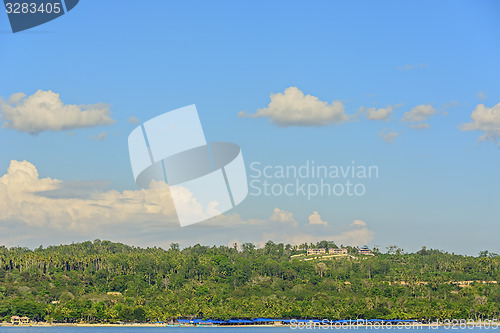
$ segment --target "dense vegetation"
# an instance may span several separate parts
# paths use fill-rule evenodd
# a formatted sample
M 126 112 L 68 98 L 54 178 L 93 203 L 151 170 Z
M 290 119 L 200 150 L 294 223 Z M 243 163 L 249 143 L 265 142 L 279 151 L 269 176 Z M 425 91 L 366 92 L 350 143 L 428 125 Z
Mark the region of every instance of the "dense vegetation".
M 290 256 L 304 251 L 306 245 L 297 248 L 287 245 L 269 242 L 261 249 L 247 243 L 240 248 L 194 246 L 180 250 L 176 243 L 168 250 L 157 248 L 142 249 L 113 242 L 97 241 L 35 249 L 0 247 L 0 319 L 7 320 L 13 315 L 27 316 L 33 319 L 62 322 L 164 321 L 179 317 L 194 317 L 215 319 L 269 317 L 349 319 L 362 318 L 403 319 L 498 318 L 500 307 L 500 287 L 491 281 L 500 281 L 500 257 L 483 252 L 479 257 L 462 256 L 424 248 L 416 253 L 408 254 L 395 247 L 374 256 L 354 256 L 325 260 L 301 260 Z M 316 246 L 336 246 L 330 242 L 322 242 Z M 348 248 L 353 255 L 357 249 Z M 468 284 L 462 281 L 481 281 Z

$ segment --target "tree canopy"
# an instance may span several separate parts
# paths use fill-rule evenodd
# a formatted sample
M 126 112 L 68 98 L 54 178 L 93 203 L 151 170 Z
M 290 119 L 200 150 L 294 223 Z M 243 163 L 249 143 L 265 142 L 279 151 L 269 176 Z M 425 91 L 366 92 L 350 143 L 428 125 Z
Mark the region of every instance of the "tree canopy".
M 204 318 L 219 319 L 269 317 L 280 318 L 357 319 L 377 318 L 384 319 L 465 319 L 498 318 L 500 307 L 500 289 L 497 282 L 500 278 L 500 257 L 483 250 L 478 257 L 456 255 L 425 247 L 415 253 L 407 253 L 396 247 L 390 247 L 385 254 L 374 248 L 375 256 L 357 255 L 357 248 L 348 248 L 350 256 L 307 260 L 303 257 L 291 257 L 305 252 L 306 248 L 312 246 L 336 248 L 335 243 L 326 240 L 314 245 L 295 246 L 268 241 L 262 249 L 248 243 L 238 246 L 207 246 L 197 245 L 181 249 L 178 244 L 172 244 L 168 250 L 160 248 L 138 248 L 108 241 L 94 241 L 36 249 L 0 247 L 0 319 L 9 320 L 12 315 L 27 316 L 35 320 L 66 322 L 166 321 L 177 318 Z

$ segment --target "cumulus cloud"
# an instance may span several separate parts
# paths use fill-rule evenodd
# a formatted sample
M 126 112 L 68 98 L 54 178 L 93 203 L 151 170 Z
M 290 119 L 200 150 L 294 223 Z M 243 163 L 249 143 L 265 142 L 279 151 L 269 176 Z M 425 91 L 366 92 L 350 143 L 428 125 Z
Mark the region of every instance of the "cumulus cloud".
M 221 214 L 218 208 L 219 204 L 216 200 L 210 201 L 205 205 L 201 204 L 194 194 L 187 188 L 179 185 L 175 185 L 170 187 L 170 191 L 176 199 L 175 204 L 181 213 L 182 211 L 182 216 L 183 222 L 190 221 L 203 221 L 208 219 L 211 217 Z
M 472 122 L 462 124 L 459 128 L 463 131 L 480 131 L 484 134 L 478 139 L 483 140 L 489 140 L 497 143 L 500 138 L 500 102 L 494 106 L 490 108 L 482 104 L 477 105 L 475 109 L 471 114 Z
M 39 90 L 29 97 L 23 93 L 15 93 L 7 100 L 0 99 L 0 106 L 1 118 L 4 127 L 11 128 L 23 132 L 27 132 L 35 134 L 45 131 L 58 131 L 92 127 L 100 125 L 109 125 L 115 122 L 111 117 L 111 113 L 108 105 L 103 103 L 87 105 L 82 105 L 64 104 L 60 98 L 59 94 L 49 91 Z
M 359 222 L 364 222 L 358 219 L 356 224 L 351 224 L 348 226 L 326 226 L 319 232 L 313 233 L 309 232 L 315 228 L 307 228 L 308 225 L 304 226 L 305 228 L 284 229 L 279 232 L 273 231 L 264 232 L 261 237 L 261 241 L 257 243 L 262 245 L 269 240 L 297 245 L 305 243 L 314 243 L 323 240 L 332 240 L 337 244 L 356 246 L 368 244 L 375 238 L 375 233 L 368 228 L 367 224 L 363 225 Z
M 422 123 L 418 124 L 410 124 L 409 127 L 415 129 L 426 129 L 430 128 L 430 125 L 426 123 Z
M 390 105 L 385 108 L 370 108 L 360 107 L 359 111 L 359 113 L 364 114 L 365 114 L 366 119 L 371 120 L 381 120 L 388 121 L 390 116 L 393 110 L 391 105 L 390 107 Z
M 382 130 L 379 132 L 379 136 L 382 137 L 383 140 L 388 143 L 392 143 L 400 134 L 396 132 L 392 131 L 388 132 L 386 130 Z
M 309 222 L 308 224 L 299 223 L 295 220 L 292 213 L 279 208 L 275 208 L 269 218 L 261 219 L 242 219 L 238 214 L 220 215 L 204 224 L 198 224 L 195 228 L 205 228 L 206 227 L 225 226 L 228 237 L 231 235 L 229 228 L 233 227 L 239 240 L 243 242 L 249 241 L 262 246 L 268 241 L 280 242 L 298 245 L 304 243 L 313 243 L 323 240 L 334 240 L 337 244 L 352 245 L 356 246 L 370 243 L 375 238 L 375 233 L 369 228 L 367 223 L 358 219 L 346 225 L 330 225 L 322 219 L 318 212 L 314 211 L 308 218 Z M 311 228 L 311 225 L 324 225 L 320 228 Z M 196 242 L 203 242 L 203 237 L 196 239 Z M 254 233 L 261 232 L 260 239 Z
M 76 181 L 60 181 L 55 189 L 51 190 L 46 190 L 34 193 L 38 195 L 50 198 L 58 198 L 56 199 L 65 198 L 90 198 L 97 192 L 102 192 L 108 188 L 111 182 L 105 181 Z
M 0 177 L 0 221 L 18 221 L 34 227 L 46 227 L 56 229 L 66 229 L 76 231 L 84 231 L 90 229 L 97 229 L 110 224 L 118 226 L 125 222 L 136 221 L 154 221 L 169 227 L 179 227 L 171 192 L 176 191 L 177 204 L 184 206 L 183 211 L 190 210 L 194 217 L 212 216 L 217 212 L 217 202 L 211 202 L 206 207 L 198 202 L 188 189 L 177 186 L 170 187 L 163 182 L 152 181 L 149 189 L 118 191 L 104 189 L 110 184 L 102 181 L 87 182 L 79 181 L 66 181 L 50 178 L 40 178 L 36 167 L 30 162 L 12 160 L 5 175 Z M 237 214 L 221 214 L 206 224 L 211 226 L 243 225 L 277 225 L 293 227 L 299 226 L 292 213 L 276 207 L 269 218 L 261 220 L 254 219 L 244 220 Z
M 179 227 L 175 208 L 172 198 L 171 191 L 176 191 L 177 204 L 182 205 L 183 212 L 189 210 L 196 219 L 201 220 L 217 212 L 217 202 L 210 202 L 206 207 L 199 202 L 188 189 L 177 186 L 170 187 L 163 182 L 152 181 L 149 189 L 119 191 L 113 190 L 104 190 L 108 183 L 100 181 L 89 182 L 75 181 L 71 182 L 50 178 L 40 178 L 36 167 L 30 162 L 12 160 L 7 171 L 0 179 L 0 221 L 17 221 L 22 222 L 32 227 L 43 227 L 76 231 L 97 230 L 106 225 L 112 225 L 119 226 L 124 223 L 134 221 L 152 221 L 168 227 Z M 237 214 L 222 214 L 204 224 L 214 226 L 229 226 L 246 224 L 251 225 L 263 225 L 297 227 L 298 224 L 291 213 L 276 207 L 269 218 L 261 220 L 254 219 L 244 220 Z
M 370 243 L 374 238 L 375 233 L 367 227 L 367 223 L 359 219 L 355 219 L 350 225 L 353 229 L 347 230 L 336 236 L 333 236 L 332 239 L 338 244 L 345 244 L 358 246 Z
M 296 220 L 294 219 L 293 214 L 284 210 L 277 208 L 275 208 L 271 217 L 270 216 L 270 221 L 283 223 L 290 224 L 293 226 L 297 226 L 298 224 Z
M 91 139 L 95 141 L 102 141 L 107 137 L 108 133 L 106 132 L 102 132 L 100 133 L 96 136 L 90 136 L 90 140 Z
M 311 225 L 322 225 L 327 226 L 328 224 L 328 223 L 322 220 L 321 217 L 317 211 L 313 211 L 313 215 L 312 213 L 308 218 L 310 226 Z
M 349 117 L 344 113 L 344 105 L 339 101 L 334 101 L 330 103 L 319 100 L 317 96 L 305 95 L 301 90 L 296 87 L 289 87 L 282 93 L 270 94 L 271 101 L 266 108 L 258 109 L 255 114 L 247 114 L 241 110 L 239 117 L 261 118 L 262 117 L 268 118 L 271 122 L 279 126 L 285 127 L 290 126 L 325 126 L 337 123 L 348 121 Z
M 8 100 L 9 103 L 14 104 L 19 102 L 27 95 L 23 94 L 25 93 L 20 92 L 12 94 Z
M 409 111 L 405 113 L 402 119 L 403 121 L 410 122 L 418 122 L 423 121 L 427 119 L 436 113 L 436 110 L 429 104 L 425 105 L 420 105 L 416 106 Z
M 11 161 L 6 173 L 0 177 L 0 243 L 11 246 L 21 245 L 35 247 L 41 244 L 48 245 L 99 238 L 117 241 L 139 246 L 161 246 L 168 247 L 170 243 L 177 242 L 184 246 L 197 244 L 229 244 L 246 242 L 263 243 L 269 240 L 295 244 L 325 240 L 333 240 L 339 243 L 355 245 L 369 243 L 375 234 L 360 222 L 342 225 L 332 225 L 324 223 L 322 228 L 311 228 L 310 224 L 321 224 L 322 220 L 316 210 L 309 218 L 309 223 L 298 223 L 291 212 L 277 207 L 272 210 L 266 219 L 244 219 L 236 213 L 222 214 L 205 222 L 193 225 L 188 228 L 180 228 L 169 187 L 163 182 L 152 182 L 149 189 L 118 191 L 108 189 L 110 183 L 102 181 L 67 181 L 46 177 L 40 177 L 37 169 L 32 163 L 25 161 Z M 185 201 L 193 210 L 193 214 L 204 214 L 203 210 L 190 200 L 190 194 L 186 192 Z
M 345 231 L 338 235 L 334 235 L 330 238 L 333 239 L 336 244 L 342 244 L 346 245 L 359 246 L 364 245 L 370 243 L 374 239 L 375 233 L 364 226 L 363 228 L 352 230 Z
M 244 224 L 257 225 L 261 226 L 266 225 L 276 226 L 277 225 L 287 225 L 295 227 L 298 226 L 298 222 L 295 219 L 292 213 L 277 207 L 273 209 L 272 215 L 268 218 L 260 219 L 251 218 L 247 220 L 243 220 L 239 215 L 235 214 L 231 214 L 232 216 L 231 221 L 226 218 L 217 218 L 210 222 L 212 223 L 217 223 L 220 221 L 224 221 L 224 223 L 235 224 Z
M 30 226 L 45 227 L 83 231 L 90 229 L 99 228 L 104 224 L 119 224 L 124 221 L 133 220 L 151 220 L 176 222 L 176 214 L 170 194 L 165 183 L 152 182 L 151 188 L 141 190 L 120 192 L 115 190 L 88 192 L 84 195 L 69 195 L 65 188 L 65 182 L 51 178 L 40 178 L 37 169 L 32 163 L 25 161 L 11 161 L 7 173 L 0 177 L 0 220 L 20 221 Z M 66 188 L 75 188 L 74 184 L 66 186 Z
M 359 226 L 363 227 L 367 226 L 367 223 L 361 220 L 358 219 L 354 220 L 351 224 L 351 226 Z
M 127 121 L 129 121 L 127 122 L 131 124 L 135 124 L 139 123 L 139 121 L 136 117 L 130 116 Z

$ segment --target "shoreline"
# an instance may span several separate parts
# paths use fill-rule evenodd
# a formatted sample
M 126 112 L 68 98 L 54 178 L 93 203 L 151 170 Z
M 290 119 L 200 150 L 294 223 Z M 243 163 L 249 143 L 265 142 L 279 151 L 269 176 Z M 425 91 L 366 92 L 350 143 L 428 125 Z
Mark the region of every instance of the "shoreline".
M 300 323 L 276 325 L 268 324 L 225 325 L 205 325 L 183 324 L 179 325 L 175 324 L 134 323 L 117 324 L 105 323 L 97 323 L 93 324 L 89 323 L 57 323 L 53 324 L 47 323 L 22 324 L 0 323 L 0 327 L 117 327 L 139 327 L 137 328 L 146 327 L 197 327 L 201 328 L 214 327 L 221 328 L 268 327 L 274 327 L 281 328 L 285 327 L 289 328 L 296 327 L 294 328 L 316 327 L 320 328 L 328 326 L 332 328 L 336 328 L 343 329 L 359 327 L 385 328 L 389 329 L 399 327 L 417 328 L 422 327 L 455 327 L 459 328 L 461 324 L 451 325 L 453 324 L 435 323 L 422 323 L 416 322 L 409 325 L 402 324 L 389 326 L 378 324 L 339 325 L 305 322 Z M 479 324 L 477 323 L 466 323 L 467 327 Z

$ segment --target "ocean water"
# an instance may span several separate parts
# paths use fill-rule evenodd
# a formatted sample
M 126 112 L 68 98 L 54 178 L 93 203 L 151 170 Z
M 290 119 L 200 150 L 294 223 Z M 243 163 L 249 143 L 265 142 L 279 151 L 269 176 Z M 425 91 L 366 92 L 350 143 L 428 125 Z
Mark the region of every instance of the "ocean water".
M 430 333 L 434 332 L 438 333 L 469 332 L 500 332 L 500 328 L 496 327 L 487 328 L 483 327 L 469 327 L 465 328 L 455 327 L 445 327 L 416 327 L 410 328 L 406 327 L 380 328 L 371 327 L 338 328 L 317 328 L 267 327 L 0 327 L 0 332 L 11 333 L 62 333 L 66 332 L 73 333 L 116 333 L 120 332 L 129 333 L 190 333 L 214 333 L 218 332 L 229 333 L 248 333 L 252 332 L 265 333 L 300 332 L 323 331 L 327 330 L 333 332 L 351 331 L 362 333 L 374 332 L 382 330 L 386 332 L 406 332 L 411 331 L 415 333 L 421 332 Z

